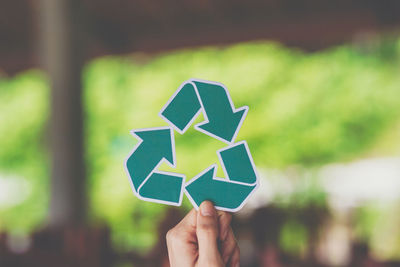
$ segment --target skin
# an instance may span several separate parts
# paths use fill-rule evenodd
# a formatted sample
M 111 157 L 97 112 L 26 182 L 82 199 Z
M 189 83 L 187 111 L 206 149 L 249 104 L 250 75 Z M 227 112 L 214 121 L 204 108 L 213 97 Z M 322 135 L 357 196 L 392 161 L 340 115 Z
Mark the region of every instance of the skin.
M 230 226 L 231 218 L 231 214 L 216 210 L 211 202 L 205 201 L 200 205 L 199 212 L 193 209 L 173 228 L 166 235 L 169 258 L 171 267 L 239 267 L 239 249 L 232 230 Z

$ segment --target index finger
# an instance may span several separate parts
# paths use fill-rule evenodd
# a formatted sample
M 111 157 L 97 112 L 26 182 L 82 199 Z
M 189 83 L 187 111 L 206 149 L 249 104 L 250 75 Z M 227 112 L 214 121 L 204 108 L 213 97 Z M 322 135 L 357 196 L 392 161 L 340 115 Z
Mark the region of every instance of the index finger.
M 230 213 L 223 211 L 218 211 L 219 227 L 219 239 L 222 241 L 224 241 L 227 237 L 230 227 L 232 216 Z
M 195 229 L 196 227 L 197 217 L 197 213 L 195 209 L 194 208 L 178 223 L 177 227 L 181 227 L 185 229 L 189 228 L 187 227 Z

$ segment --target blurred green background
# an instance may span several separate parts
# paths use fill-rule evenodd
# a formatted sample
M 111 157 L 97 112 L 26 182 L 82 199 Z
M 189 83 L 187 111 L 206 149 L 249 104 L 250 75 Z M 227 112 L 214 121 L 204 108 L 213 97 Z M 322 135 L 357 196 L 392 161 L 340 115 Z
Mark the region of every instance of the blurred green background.
M 136 53 L 128 56 L 110 56 L 98 58 L 86 64 L 83 74 L 84 90 L 86 165 L 89 178 L 88 193 L 90 197 L 90 220 L 94 223 L 105 223 L 110 226 L 114 245 L 121 250 L 134 250 L 145 252 L 152 248 L 157 240 L 157 223 L 162 220 L 167 206 L 139 201 L 133 194 L 122 163 L 137 141 L 128 133 L 132 129 L 167 125 L 157 114 L 181 83 L 191 77 L 221 82 L 227 86 L 236 107 L 247 105 L 251 109 L 236 140 L 247 140 L 256 165 L 266 187 L 280 179 L 267 173 L 290 173 L 292 169 L 297 173 L 291 181 L 296 188 L 289 193 L 279 192 L 267 200 L 257 200 L 260 206 L 270 203 L 283 207 L 300 207 L 310 205 L 320 205 L 330 209 L 329 193 L 322 187 L 319 170 L 330 163 L 346 163 L 365 158 L 400 157 L 400 39 L 383 38 L 373 45 L 353 44 L 338 46 L 312 53 L 307 53 L 272 42 L 253 42 L 221 47 L 207 47 L 179 50 L 157 54 Z M 49 85 L 46 73 L 32 68 L 13 77 L 0 76 L 0 230 L 22 235 L 30 233 L 45 226 L 49 204 L 50 162 L 48 149 Z M 396 258 L 400 249 L 400 231 L 394 226 L 400 224 L 400 202 L 400 198 L 384 205 L 373 199 L 355 207 L 353 230 L 358 239 L 366 240 L 380 257 L 385 259 Z M 176 133 L 177 157 L 177 172 L 184 172 L 189 179 L 218 160 L 215 151 L 224 145 L 192 129 L 183 135 Z M 281 234 L 282 245 L 287 251 L 303 249 L 298 243 L 306 238 L 307 231 L 295 222 L 287 222 Z M 184 197 L 184 209 L 191 209 L 189 201 Z M 390 236 L 391 242 L 382 244 L 383 236 Z

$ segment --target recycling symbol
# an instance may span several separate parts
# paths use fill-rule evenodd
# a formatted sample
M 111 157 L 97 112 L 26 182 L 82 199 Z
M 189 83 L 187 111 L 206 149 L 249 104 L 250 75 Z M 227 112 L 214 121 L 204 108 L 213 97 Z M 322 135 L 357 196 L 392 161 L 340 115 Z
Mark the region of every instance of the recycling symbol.
M 259 185 L 259 181 L 254 163 L 246 141 L 234 142 L 248 111 L 248 106 L 235 109 L 228 91 L 224 85 L 220 83 L 196 79 L 191 79 L 184 82 L 172 96 L 161 110 L 159 116 L 167 122 L 170 126 L 131 130 L 132 135 L 139 140 L 125 162 L 125 168 L 128 175 L 135 195 L 140 199 L 147 201 L 179 206 L 181 206 L 183 191 L 196 209 L 205 200 L 211 200 L 217 209 L 228 211 L 239 211 Z M 187 182 L 183 174 L 161 171 L 157 169 L 162 163 L 166 163 L 176 169 L 176 160 L 174 130 L 181 134 L 185 133 L 200 113 L 204 115 L 204 121 L 197 124 L 193 128 L 203 133 L 228 144 L 228 146 L 216 151 L 226 178 L 216 177 L 217 164 L 212 165 Z

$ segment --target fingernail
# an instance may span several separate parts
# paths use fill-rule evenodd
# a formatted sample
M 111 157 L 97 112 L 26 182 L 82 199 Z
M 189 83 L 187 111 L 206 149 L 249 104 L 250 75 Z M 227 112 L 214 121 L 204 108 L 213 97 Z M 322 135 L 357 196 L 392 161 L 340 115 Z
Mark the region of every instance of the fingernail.
M 216 215 L 216 213 L 215 209 L 213 205 L 210 201 L 204 201 L 200 206 L 200 211 L 202 216 L 204 216 L 211 217 Z
M 236 262 L 235 267 L 240 267 L 240 265 L 241 264 L 237 263 Z

